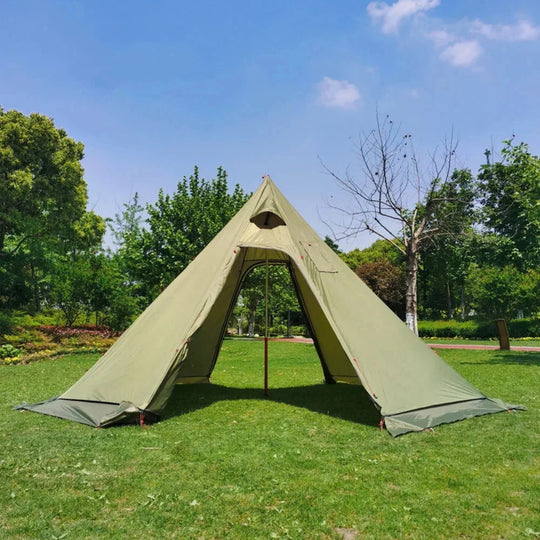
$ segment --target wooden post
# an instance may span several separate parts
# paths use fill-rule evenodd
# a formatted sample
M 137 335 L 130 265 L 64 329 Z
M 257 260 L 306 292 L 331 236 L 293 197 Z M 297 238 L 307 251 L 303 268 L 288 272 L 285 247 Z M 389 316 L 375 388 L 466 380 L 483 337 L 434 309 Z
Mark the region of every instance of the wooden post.
M 265 327 L 264 350 L 264 395 L 267 396 L 268 394 L 268 321 L 268 309 L 269 287 L 269 281 L 268 258 L 268 251 L 266 251 L 266 262 L 265 266 L 266 268 L 265 291 Z
M 499 342 L 500 350 L 510 350 L 510 346 L 509 335 L 507 324 L 505 319 L 497 319 L 496 322 L 497 335 Z

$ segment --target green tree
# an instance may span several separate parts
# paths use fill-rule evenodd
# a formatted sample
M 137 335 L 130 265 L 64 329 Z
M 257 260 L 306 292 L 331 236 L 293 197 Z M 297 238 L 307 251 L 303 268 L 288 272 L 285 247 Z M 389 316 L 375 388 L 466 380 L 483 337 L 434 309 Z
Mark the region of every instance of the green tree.
M 345 263 L 355 272 L 359 266 L 368 263 L 373 263 L 382 260 L 388 261 L 394 265 L 399 267 L 403 266 L 405 261 L 401 252 L 395 249 L 393 245 L 384 240 L 375 240 L 369 247 L 362 249 L 356 248 L 347 253 L 341 253 L 340 256 Z
M 237 316 L 242 320 L 248 320 L 248 334 L 251 338 L 256 333 L 257 315 L 258 307 L 264 302 L 265 294 L 265 269 L 260 267 L 252 270 L 245 278 L 240 294 L 237 305 Z
M 271 266 L 269 277 L 270 292 L 270 298 L 269 307 L 272 319 L 272 326 L 278 325 L 286 327 L 286 335 L 291 336 L 291 325 L 305 324 L 301 308 L 298 299 L 288 268 L 282 265 Z
M 54 272 L 49 280 L 50 288 L 47 296 L 51 306 L 59 308 L 63 314 L 67 325 L 72 326 L 82 314 L 90 312 L 90 297 L 92 289 L 89 277 L 91 274 L 90 262 L 87 257 L 76 257 L 62 258 L 56 262 Z
M 43 294 L 50 289 L 57 261 L 55 257 L 73 251 L 90 250 L 100 246 L 105 229 L 104 220 L 92 212 L 86 212 L 87 194 L 81 163 L 83 156 L 83 145 L 70 139 L 64 130 L 56 128 L 52 119 L 39 114 L 24 115 L 17 111 L 5 112 L 0 108 L 0 306 L 5 307 L 29 306 L 34 312 L 40 309 Z
M 39 114 L 24 115 L 17 111 L 5 111 L 0 108 L 0 254 L 15 253 L 31 238 L 62 238 L 73 230 L 73 224 L 78 222 L 85 211 L 87 195 L 81 162 L 83 155 L 83 144 L 70 139 L 64 130 L 56 128 L 52 119 Z
M 473 253 L 471 246 L 475 237 L 474 227 L 478 213 L 475 209 L 475 202 L 477 198 L 477 184 L 470 170 L 462 169 L 453 171 L 450 181 L 434 192 L 433 197 L 439 198 L 444 202 L 433 216 L 433 222 L 429 223 L 430 228 L 441 231 L 441 234 L 435 235 L 429 243 L 423 247 L 420 258 L 419 285 L 423 313 L 436 313 L 453 319 L 457 304 L 462 317 L 465 315 L 465 280 L 469 266 L 473 260 Z
M 147 265 L 144 261 L 143 238 L 143 225 L 144 209 L 139 203 L 139 196 L 136 192 L 128 203 L 124 203 L 122 212 L 115 215 L 114 219 L 110 224 L 114 239 L 117 248 L 113 255 L 116 264 L 123 277 L 123 290 L 129 292 L 139 305 L 141 309 L 152 300 L 152 294 L 148 289 L 146 281 L 142 279 Z
M 88 308 L 86 312 L 87 317 L 94 312 L 96 324 L 105 324 L 117 330 L 126 328 L 140 312 L 140 298 L 135 294 L 133 286 L 126 282 L 124 274 L 119 264 L 119 260 L 109 253 L 100 253 L 90 258 L 90 272 L 87 276 L 89 288 L 87 299 Z
M 540 267 L 540 159 L 530 153 L 528 146 L 524 142 L 514 146 L 513 140 L 506 140 L 502 152 L 502 159 L 494 163 L 488 163 L 482 167 L 478 176 L 483 207 L 483 221 L 488 233 L 493 233 L 499 237 L 499 241 L 492 246 L 498 248 L 496 253 L 502 264 L 513 264 L 523 269 Z
M 337 254 L 341 254 L 342 252 L 339 248 L 339 246 L 332 238 L 327 235 L 326 235 L 324 239 L 324 242 Z
M 89 297 L 96 292 L 91 283 L 96 273 L 96 262 L 100 256 L 103 237 L 106 229 L 105 220 L 91 211 L 84 213 L 78 221 L 74 223 L 71 231 L 63 240 L 55 239 L 42 240 L 31 238 L 23 250 L 26 258 L 26 264 L 30 269 L 29 287 L 32 291 L 33 311 L 39 311 L 43 300 L 56 307 L 61 307 L 60 304 L 51 303 L 53 298 L 58 299 L 61 303 L 66 305 L 66 309 L 62 308 L 67 320 L 71 320 L 71 316 L 66 313 L 75 311 L 70 302 L 78 306 L 77 311 L 87 312 L 91 303 L 84 295 Z M 67 296 L 71 289 L 73 293 L 72 301 Z M 54 291 L 54 287 L 59 287 L 59 291 Z
M 139 196 L 137 192 L 128 202 L 123 205 L 123 210 L 120 214 L 116 214 L 114 219 L 110 226 L 117 248 L 116 252 L 125 267 L 125 271 L 128 272 L 133 268 L 139 266 L 141 255 L 142 228 L 144 208 L 139 203 Z
M 197 166 L 193 173 L 189 178 L 184 177 L 178 184 L 175 193 L 167 196 L 161 189 L 156 204 L 147 206 L 148 217 L 147 222 L 148 228 L 143 230 L 141 242 L 142 255 L 138 278 L 141 282 L 146 284 L 154 297 L 183 270 L 229 221 L 245 203 L 248 197 L 237 184 L 232 193 L 228 192 L 227 174 L 222 168 L 218 168 L 216 178 L 210 181 L 200 178 Z
M 291 324 L 305 324 L 294 286 L 287 267 L 283 265 L 269 265 L 269 325 L 274 326 L 278 325 L 283 326 L 286 334 L 290 335 Z M 264 307 L 265 295 L 266 270 L 265 266 L 259 266 L 252 270 L 244 281 L 237 306 L 233 318 L 241 318 L 248 321 L 248 334 L 252 336 L 264 327 L 265 305 Z
M 537 315 L 540 310 L 540 270 L 536 269 L 529 269 L 522 277 L 520 284 L 520 293 L 521 305 L 520 309 L 522 310 L 524 315 Z
M 70 326 L 81 321 L 108 325 L 115 329 L 125 329 L 140 312 L 140 306 L 139 299 L 133 294 L 132 287 L 125 282 L 125 277 L 120 268 L 117 259 L 110 254 L 102 251 L 96 252 L 72 252 L 59 256 L 55 256 L 53 271 L 46 280 L 47 285 L 45 299 L 50 307 L 58 308 L 63 313 L 66 324 Z
M 472 297 L 471 305 L 479 314 L 492 317 L 514 318 L 519 310 L 528 315 L 537 313 L 540 300 L 540 272 L 532 269 L 525 273 L 519 271 L 515 266 L 495 267 L 483 267 L 473 266 L 467 278 L 468 289 Z

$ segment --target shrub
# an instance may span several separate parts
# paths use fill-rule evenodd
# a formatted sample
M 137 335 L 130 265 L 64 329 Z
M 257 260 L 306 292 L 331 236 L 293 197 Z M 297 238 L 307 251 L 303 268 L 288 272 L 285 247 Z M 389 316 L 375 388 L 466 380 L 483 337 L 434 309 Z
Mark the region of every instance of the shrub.
M 491 338 L 496 336 L 496 330 L 493 322 L 464 321 L 464 322 L 452 320 L 441 320 L 437 321 L 419 321 L 419 333 L 420 337 L 433 338 L 458 338 L 470 339 Z
M 28 328 L 14 327 L 12 330 L 13 334 L 5 334 L 3 337 L 3 342 L 10 344 L 16 347 L 24 346 L 26 350 L 26 343 L 43 343 L 41 342 L 50 343 L 50 338 L 35 328 Z
M 419 333 L 420 337 L 429 338 L 451 338 L 474 339 L 488 339 L 497 337 L 495 320 L 471 320 L 467 321 L 445 320 L 439 320 L 437 321 L 419 321 Z M 535 337 L 540 336 L 540 319 L 521 319 L 508 322 L 510 338 Z
M 38 327 L 42 325 L 50 325 L 59 324 L 61 317 L 61 313 L 56 310 L 45 310 L 34 315 L 21 311 L 13 311 L 11 318 L 13 326 L 28 328 Z
M 285 336 L 287 332 L 287 326 L 282 324 L 278 324 L 271 327 L 269 327 L 269 335 L 274 336 Z
M 4 334 L 8 334 L 11 332 L 12 326 L 12 321 L 10 316 L 5 313 L 0 313 L 0 337 Z
M 540 318 L 535 318 L 533 319 L 519 319 L 510 321 L 508 325 L 510 337 L 516 338 L 531 337 L 540 337 Z
M 120 336 L 120 332 L 113 330 L 106 326 L 95 326 L 91 325 L 72 327 L 48 325 L 39 326 L 40 331 L 52 337 L 56 341 L 58 341 L 69 338 L 73 338 L 78 339 L 91 336 L 101 338 L 108 338 Z
M 19 356 L 22 352 L 22 350 L 17 348 L 10 344 L 5 344 L 1 346 L 0 347 L 0 359 L 12 358 L 15 357 Z
M 291 335 L 296 336 L 300 336 L 309 337 L 309 332 L 306 326 L 304 325 L 298 325 L 296 326 L 291 326 Z

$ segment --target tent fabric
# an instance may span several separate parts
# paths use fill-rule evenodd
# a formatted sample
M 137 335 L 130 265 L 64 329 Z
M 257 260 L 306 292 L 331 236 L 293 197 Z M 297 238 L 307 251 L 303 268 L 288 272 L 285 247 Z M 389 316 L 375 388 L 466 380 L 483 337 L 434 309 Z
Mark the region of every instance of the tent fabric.
M 272 264 L 287 265 L 309 325 L 327 383 L 341 381 L 362 385 L 385 421 L 388 431 L 394 436 L 473 416 L 515 408 L 500 401 L 488 398 L 457 373 L 406 327 L 404 323 L 360 280 L 303 219 L 267 176 L 245 205 L 197 257 L 161 294 L 87 373 L 58 398 L 34 405 L 24 404 L 18 407 L 99 427 L 130 421 L 142 415 L 159 415 L 177 383 L 208 382 L 214 368 L 230 314 L 245 278 L 252 269 L 268 260 Z

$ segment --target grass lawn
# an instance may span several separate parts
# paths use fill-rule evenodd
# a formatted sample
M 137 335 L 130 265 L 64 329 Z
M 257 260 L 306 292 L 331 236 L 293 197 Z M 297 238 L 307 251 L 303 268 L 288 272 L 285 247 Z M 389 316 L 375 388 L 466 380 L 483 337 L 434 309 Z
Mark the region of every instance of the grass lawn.
M 28 365 L 0 366 L 0 505 L 0 538 L 184 538 L 349 538 L 539 538 L 539 407 L 538 390 L 540 353 L 446 350 L 439 353 L 463 375 L 489 395 L 526 406 L 528 411 L 485 416 L 394 439 L 376 428 L 379 417 L 360 387 L 322 384 L 322 373 L 312 344 L 270 343 L 270 397 L 262 396 L 262 342 L 226 341 L 214 374 L 214 385 L 178 386 L 161 422 L 145 429 L 135 426 L 95 430 L 84 425 L 9 408 L 25 400 L 31 402 L 58 395 L 83 374 L 98 357 L 94 354 L 65 356 Z

